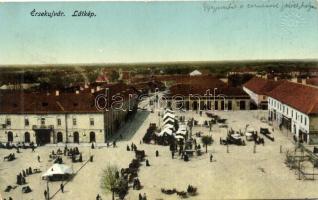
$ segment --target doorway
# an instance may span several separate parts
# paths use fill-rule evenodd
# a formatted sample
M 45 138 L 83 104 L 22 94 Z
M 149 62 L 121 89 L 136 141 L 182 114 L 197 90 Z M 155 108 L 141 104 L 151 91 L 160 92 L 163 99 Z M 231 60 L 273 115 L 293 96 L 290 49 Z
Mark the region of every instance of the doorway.
M 13 142 L 13 134 L 10 130 L 7 134 L 7 138 L 8 142 Z
M 59 143 L 63 142 L 63 136 L 61 132 L 58 132 L 57 135 L 57 143 Z
M 90 132 L 90 143 L 95 142 L 96 142 L 95 132 Z
M 25 132 L 24 137 L 24 142 L 26 143 L 30 143 L 30 133 L 29 132 Z
M 73 142 L 75 143 L 79 143 L 79 133 L 78 132 L 74 132 L 73 135 Z
M 37 130 L 35 131 L 36 139 L 36 143 L 39 145 L 43 145 L 49 143 L 50 143 L 50 137 L 51 133 L 50 135 L 51 130 L 41 129 L 42 130 Z

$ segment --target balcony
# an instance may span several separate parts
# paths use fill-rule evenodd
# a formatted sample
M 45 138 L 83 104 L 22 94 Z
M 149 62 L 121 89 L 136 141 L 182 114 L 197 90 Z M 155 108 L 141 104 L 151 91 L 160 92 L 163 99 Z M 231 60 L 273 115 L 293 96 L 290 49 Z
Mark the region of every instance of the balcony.
M 32 128 L 34 130 L 38 130 L 43 129 L 50 130 L 54 129 L 54 126 L 52 125 L 33 125 Z

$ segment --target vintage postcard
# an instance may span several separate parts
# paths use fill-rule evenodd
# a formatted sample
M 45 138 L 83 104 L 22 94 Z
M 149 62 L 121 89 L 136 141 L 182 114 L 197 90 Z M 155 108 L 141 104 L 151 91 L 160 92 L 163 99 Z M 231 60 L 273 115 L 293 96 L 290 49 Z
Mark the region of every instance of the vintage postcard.
M 234 0 L 229 1 L 156 1 L 0 2 L 0 200 L 7 200 L 164 200 L 187 199 L 200 200 L 225 199 L 318 199 L 318 0 Z

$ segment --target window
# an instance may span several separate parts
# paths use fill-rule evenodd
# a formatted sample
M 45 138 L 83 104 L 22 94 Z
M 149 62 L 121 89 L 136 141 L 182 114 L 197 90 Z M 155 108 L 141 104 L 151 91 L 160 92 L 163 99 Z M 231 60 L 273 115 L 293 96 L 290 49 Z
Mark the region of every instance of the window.
M 57 120 L 57 125 L 60 126 L 61 126 L 61 119 L 59 117 Z
M 303 118 L 301 114 L 301 118 L 300 119 L 302 124 Z
M 304 120 L 304 124 L 307 125 L 307 118 L 305 116 Z
M 287 112 L 287 116 L 289 114 L 288 107 L 286 108 Z
M 41 125 L 45 125 L 45 118 L 41 118 Z
M 291 115 L 293 119 L 293 110 L 291 110 Z
M 94 118 L 90 118 L 90 126 L 94 126 Z
M 26 117 L 25 120 L 25 126 L 29 126 L 29 121 Z
M 75 127 L 77 123 L 76 118 L 73 118 L 73 124 Z
M 6 124 L 7 126 L 11 126 L 11 119 L 9 118 L 6 119 Z

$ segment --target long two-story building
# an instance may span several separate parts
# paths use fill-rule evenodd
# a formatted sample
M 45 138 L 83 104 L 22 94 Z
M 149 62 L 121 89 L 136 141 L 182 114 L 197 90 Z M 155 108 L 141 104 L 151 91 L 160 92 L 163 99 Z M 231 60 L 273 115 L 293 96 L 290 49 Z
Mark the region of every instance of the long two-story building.
M 310 144 L 318 144 L 318 88 L 312 86 L 296 83 L 285 81 L 284 82 L 268 93 L 268 109 L 269 119 L 282 129 L 284 129 L 294 134 L 295 138 L 299 141 L 304 142 Z
M 34 142 L 38 144 L 56 143 L 65 142 L 67 143 L 96 142 L 100 143 L 105 142 L 111 137 L 136 110 L 137 102 L 136 96 L 129 94 L 134 94 L 134 91 L 126 85 L 122 84 L 114 84 L 95 87 L 86 87 L 71 93 L 60 93 L 59 91 L 49 92 L 35 92 L 13 91 L 7 91 L 0 93 L 0 142 L 11 142 L 15 143 L 20 142 Z M 113 109 L 110 105 L 115 102 L 111 97 L 115 95 L 123 97 L 123 107 L 128 109 Z M 107 92 L 107 104 L 105 100 L 105 106 L 101 106 L 101 110 L 96 104 L 96 96 Z

